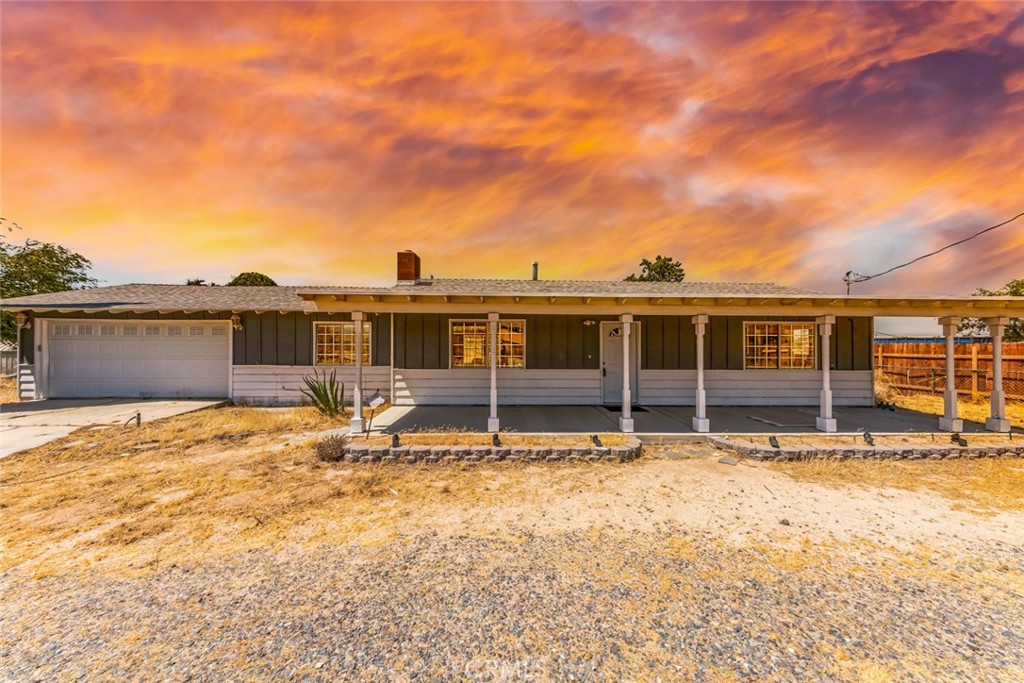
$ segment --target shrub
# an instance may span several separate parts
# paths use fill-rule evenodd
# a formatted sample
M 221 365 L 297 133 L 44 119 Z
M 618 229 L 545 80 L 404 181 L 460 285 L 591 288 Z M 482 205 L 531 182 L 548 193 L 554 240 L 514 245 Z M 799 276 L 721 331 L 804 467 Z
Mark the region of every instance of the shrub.
M 316 447 L 316 455 L 319 460 L 327 462 L 334 462 L 341 461 L 344 456 L 344 447 L 346 443 L 345 437 L 340 435 L 332 435 L 317 442 Z
M 339 384 L 336 379 L 336 371 L 332 370 L 328 377 L 326 369 L 322 377 L 316 371 L 312 377 L 308 376 L 302 378 L 307 388 L 300 390 L 320 412 L 328 417 L 335 417 L 343 412 L 343 406 L 344 384 Z

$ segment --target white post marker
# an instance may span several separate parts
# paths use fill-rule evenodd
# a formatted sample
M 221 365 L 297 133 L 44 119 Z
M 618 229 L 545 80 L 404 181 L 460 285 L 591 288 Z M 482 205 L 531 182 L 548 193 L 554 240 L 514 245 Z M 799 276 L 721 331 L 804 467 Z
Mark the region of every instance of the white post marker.
M 495 433 L 499 431 L 499 420 L 497 410 L 498 401 L 497 378 L 497 371 L 498 357 L 500 349 L 498 343 L 498 327 L 499 313 L 489 313 L 488 315 L 490 338 L 490 346 L 491 350 L 490 359 L 490 411 L 487 428 L 488 432 Z
M 709 433 L 709 420 L 706 414 L 706 396 L 704 384 L 704 352 L 703 343 L 708 317 L 704 314 L 693 316 L 691 320 L 695 328 L 696 340 L 696 369 L 697 373 L 696 386 L 696 413 L 692 420 L 692 429 L 697 432 Z
M 364 312 L 352 312 L 355 334 L 355 383 L 353 389 L 353 414 L 350 424 L 350 433 L 361 433 L 365 431 L 365 422 L 362 415 L 362 344 L 363 336 L 362 332 Z
M 832 395 L 830 383 L 830 348 L 829 343 L 831 330 L 836 318 L 832 315 L 817 316 L 816 321 L 821 342 L 822 388 L 820 394 L 820 410 L 821 414 L 816 420 L 816 430 L 832 433 L 837 431 L 837 421 L 833 418 L 832 407 Z
M 1010 431 L 1010 421 L 1006 418 L 1005 401 L 1005 395 L 1003 387 L 1002 350 L 1004 331 L 1009 322 L 1009 317 L 987 318 L 985 321 L 991 333 L 993 346 L 993 385 L 991 393 L 991 416 L 986 419 L 985 428 L 990 431 L 1006 433 Z
M 634 317 L 630 314 L 624 314 L 619 317 L 622 324 L 623 364 L 622 410 L 619 421 L 620 431 L 630 433 L 634 431 L 634 421 L 631 414 L 630 367 L 630 328 Z
M 963 431 L 963 420 L 958 417 L 958 396 L 955 384 L 955 334 L 962 318 L 955 316 L 947 316 L 939 319 L 939 323 L 942 325 L 945 338 L 946 384 L 944 394 L 944 414 L 939 420 L 939 429 L 943 431 L 958 432 Z

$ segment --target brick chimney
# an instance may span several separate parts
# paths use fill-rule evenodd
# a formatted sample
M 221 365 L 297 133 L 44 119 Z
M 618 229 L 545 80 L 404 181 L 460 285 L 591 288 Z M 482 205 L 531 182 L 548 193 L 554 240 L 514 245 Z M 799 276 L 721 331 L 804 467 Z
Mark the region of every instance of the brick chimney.
M 397 278 L 398 284 L 416 284 L 420 279 L 420 258 L 412 251 L 407 250 L 397 253 Z

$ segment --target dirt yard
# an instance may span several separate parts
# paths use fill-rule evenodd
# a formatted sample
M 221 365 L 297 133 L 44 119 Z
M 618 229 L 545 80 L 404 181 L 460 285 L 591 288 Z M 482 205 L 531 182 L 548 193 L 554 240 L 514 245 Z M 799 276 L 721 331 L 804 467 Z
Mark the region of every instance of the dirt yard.
M 135 428 L 86 431 L 0 463 L 0 591 L 0 667 L 14 680 L 207 680 L 332 680 L 355 681 L 747 681 L 820 680 L 855 681 L 1024 680 L 1024 547 L 1024 461 L 1009 460 L 837 464 L 727 465 L 703 447 L 628 464 L 425 466 L 356 466 L 316 462 L 308 432 L 332 427 L 311 410 L 267 411 L 231 408 L 188 415 Z

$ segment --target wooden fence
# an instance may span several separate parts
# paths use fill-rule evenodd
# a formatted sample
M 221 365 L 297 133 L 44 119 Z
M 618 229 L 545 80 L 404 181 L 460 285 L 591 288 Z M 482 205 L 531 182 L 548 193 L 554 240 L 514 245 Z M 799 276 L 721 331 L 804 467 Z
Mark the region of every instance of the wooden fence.
M 17 352 L 13 349 L 2 349 L 0 352 L 0 376 L 6 377 L 15 375 L 17 371 Z
M 880 378 L 896 389 L 905 392 L 920 392 L 941 394 L 946 388 L 945 343 L 900 343 L 876 342 L 874 349 L 876 371 Z M 955 385 L 959 393 L 976 399 L 987 396 L 992 389 L 992 343 L 969 343 L 954 345 L 955 375 Z M 1003 388 L 1007 398 L 1024 400 L 1024 342 L 1003 343 Z

